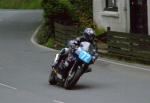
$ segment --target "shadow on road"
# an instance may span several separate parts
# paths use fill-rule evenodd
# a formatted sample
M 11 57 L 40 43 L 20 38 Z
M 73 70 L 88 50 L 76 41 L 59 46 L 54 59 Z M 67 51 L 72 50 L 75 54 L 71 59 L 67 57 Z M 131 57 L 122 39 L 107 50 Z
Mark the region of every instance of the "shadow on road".
M 72 90 L 74 91 L 75 90 L 76 91 L 77 90 L 78 91 L 78 90 L 98 90 L 98 89 L 108 89 L 108 88 L 113 88 L 114 87 L 114 84 L 111 83 L 110 85 L 109 83 L 101 82 L 100 84 L 99 82 L 96 83 L 95 82 L 87 83 L 87 82 L 86 83 L 79 83 L 73 87 L 71 90 Z M 58 84 L 57 85 L 52 85 L 52 86 L 60 89 L 66 89 L 61 85 Z M 116 85 L 116 84 L 115 84 Z
M 95 90 L 93 89 L 97 90 L 98 89 L 107 88 L 109 86 L 106 84 L 92 84 L 94 85 L 90 84 L 91 85 L 87 84 L 78 84 L 73 88 L 71 89 L 74 90 Z
M 71 89 L 74 90 L 81 90 L 90 89 L 94 89 L 95 87 L 90 85 L 80 84 L 78 85 L 77 85 L 73 88 Z

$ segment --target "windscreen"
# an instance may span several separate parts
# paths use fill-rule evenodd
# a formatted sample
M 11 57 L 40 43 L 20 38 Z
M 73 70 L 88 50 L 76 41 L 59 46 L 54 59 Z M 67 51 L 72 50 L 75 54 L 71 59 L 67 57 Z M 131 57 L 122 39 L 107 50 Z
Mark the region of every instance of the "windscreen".
M 81 42 L 79 47 L 76 51 L 76 55 L 77 53 L 79 56 L 79 52 L 82 50 L 83 50 L 91 54 L 92 56 L 94 54 L 95 50 L 94 46 L 93 46 L 88 42 Z
M 88 52 L 90 47 L 90 43 L 88 42 L 81 42 L 80 46 L 82 50 L 87 51 Z

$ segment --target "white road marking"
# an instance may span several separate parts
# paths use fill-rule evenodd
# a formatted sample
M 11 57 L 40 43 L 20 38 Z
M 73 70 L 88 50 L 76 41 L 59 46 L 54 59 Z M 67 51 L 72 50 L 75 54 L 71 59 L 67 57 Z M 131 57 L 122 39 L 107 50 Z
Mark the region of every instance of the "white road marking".
M 125 66 L 130 68 L 134 68 L 147 71 L 150 71 L 150 69 L 148 69 L 140 67 L 129 65 L 121 63 L 113 62 L 108 60 L 102 59 L 97 59 L 100 61 L 106 62 L 117 65 Z
M 53 100 L 54 103 L 64 103 L 64 102 L 57 100 Z
M 12 87 L 12 86 L 1 83 L 0 84 L 0 85 L 14 90 L 17 90 L 17 88 Z
M 31 37 L 30 41 L 35 45 L 39 47 L 40 48 L 47 50 L 54 51 L 55 52 L 59 50 L 52 49 L 42 45 L 38 44 L 37 41 L 36 36 L 38 32 L 42 25 L 38 26 L 40 27 L 36 27 L 38 28 L 36 29 Z

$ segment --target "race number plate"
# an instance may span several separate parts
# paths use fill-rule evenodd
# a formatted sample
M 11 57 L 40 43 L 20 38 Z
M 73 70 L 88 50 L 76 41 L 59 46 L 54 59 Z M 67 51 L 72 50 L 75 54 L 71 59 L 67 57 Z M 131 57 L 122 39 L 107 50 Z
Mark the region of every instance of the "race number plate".
M 79 58 L 86 63 L 90 63 L 91 59 L 92 61 L 92 56 L 88 53 L 82 50 L 81 50 L 79 54 Z

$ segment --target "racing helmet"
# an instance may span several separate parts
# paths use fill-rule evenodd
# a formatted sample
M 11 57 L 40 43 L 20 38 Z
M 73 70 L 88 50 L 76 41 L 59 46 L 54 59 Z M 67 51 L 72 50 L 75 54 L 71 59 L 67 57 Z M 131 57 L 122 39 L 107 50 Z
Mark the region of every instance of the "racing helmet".
M 93 41 L 95 37 L 95 31 L 91 28 L 86 28 L 83 33 L 85 39 L 90 42 L 94 42 Z

